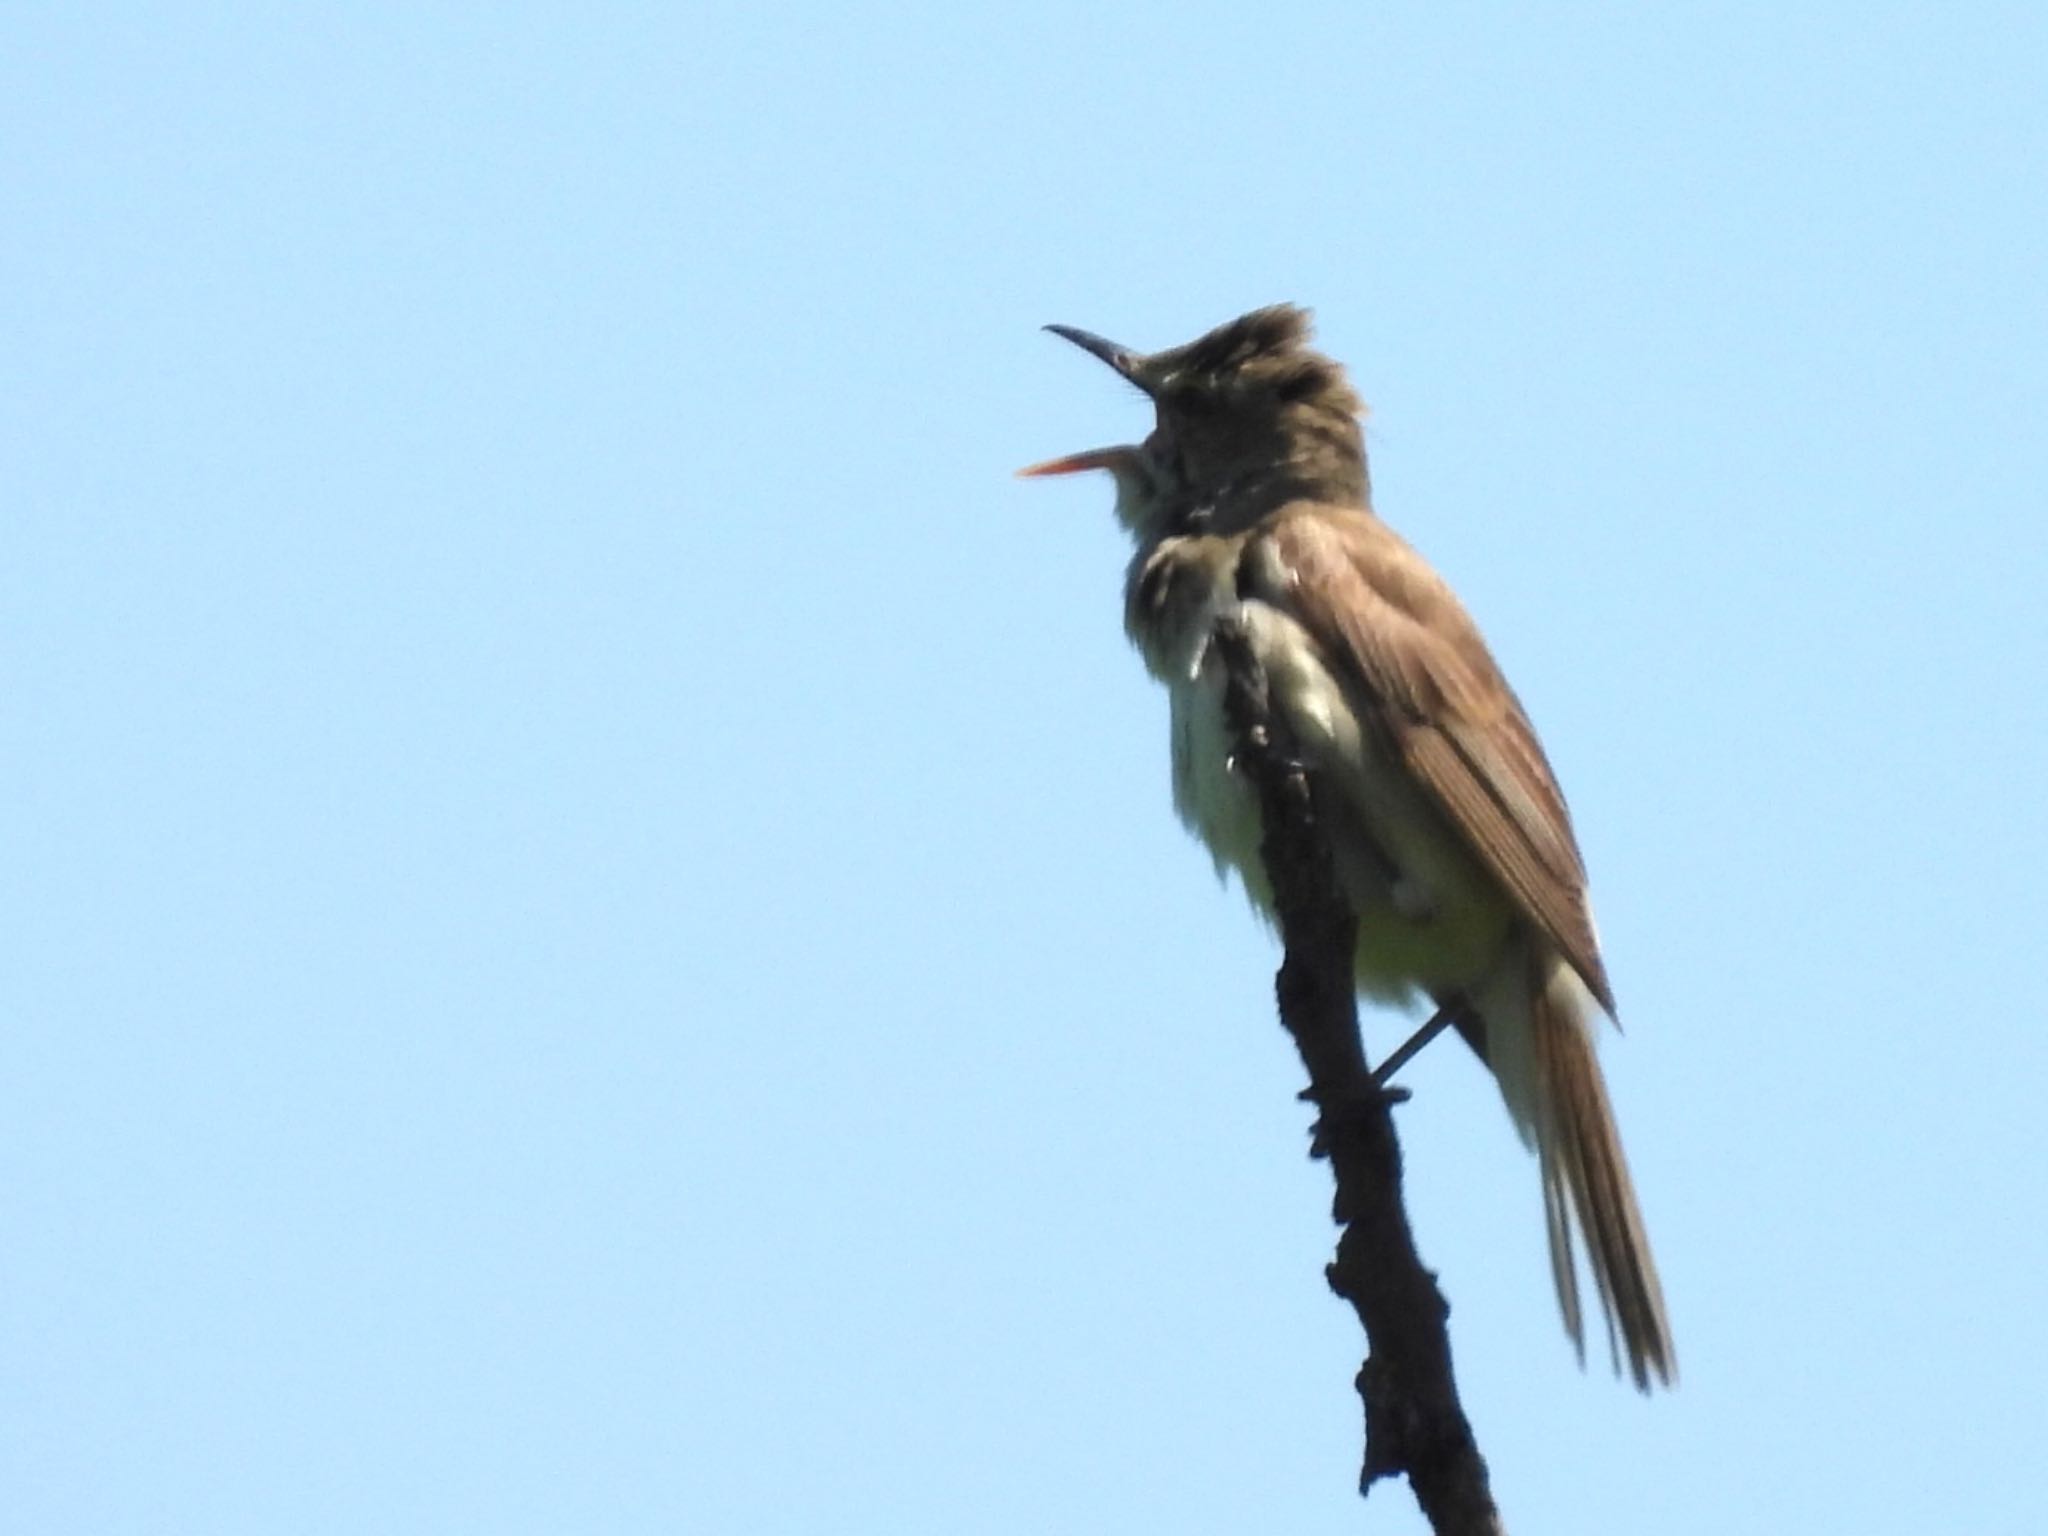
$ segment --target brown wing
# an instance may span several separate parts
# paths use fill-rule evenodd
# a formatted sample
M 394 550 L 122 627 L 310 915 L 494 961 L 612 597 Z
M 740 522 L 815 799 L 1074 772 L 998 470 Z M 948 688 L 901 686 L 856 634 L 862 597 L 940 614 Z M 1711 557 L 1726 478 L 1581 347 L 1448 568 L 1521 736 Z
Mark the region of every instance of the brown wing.
M 1585 903 L 1586 877 L 1564 799 L 1530 722 L 1470 619 L 1447 586 L 1399 536 L 1369 513 L 1334 506 L 1296 505 L 1280 512 L 1248 540 L 1239 578 L 1241 594 L 1274 604 L 1304 626 L 1364 707 L 1362 713 L 1396 746 L 1402 759 L 1533 924 L 1552 939 L 1611 1016 L 1615 1007 Z

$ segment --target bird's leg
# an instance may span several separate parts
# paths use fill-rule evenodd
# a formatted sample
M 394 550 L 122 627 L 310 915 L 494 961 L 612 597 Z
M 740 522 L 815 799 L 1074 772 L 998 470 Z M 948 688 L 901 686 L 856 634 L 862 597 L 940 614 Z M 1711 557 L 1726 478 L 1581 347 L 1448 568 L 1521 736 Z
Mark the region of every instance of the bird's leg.
M 1373 1071 L 1372 1080 L 1376 1086 L 1385 1087 L 1399 1070 L 1448 1027 L 1457 1022 L 1462 1000 L 1455 999 L 1440 1006 L 1432 1016 Z

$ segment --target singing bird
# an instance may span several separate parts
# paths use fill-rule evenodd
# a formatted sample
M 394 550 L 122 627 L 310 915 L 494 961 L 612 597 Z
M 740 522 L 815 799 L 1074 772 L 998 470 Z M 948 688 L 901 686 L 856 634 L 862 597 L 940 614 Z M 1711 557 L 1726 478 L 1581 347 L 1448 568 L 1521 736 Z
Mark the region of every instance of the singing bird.
M 1271 701 L 1327 789 L 1322 810 L 1341 884 L 1360 921 L 1354 973 L 1361 993 L 1384 1003 L 1435 1002 L 1495 1075 L 1515 1126 L 1538 1157 L 1553 1275 L 1567 1331 L 1583 1360 L 1584 1336 L 1574 1232 L 1580 1234 L 1609 1329 L 1638 1387 L 1675 1380 L 1675 1358 L 1661 1288 L 1595 1051 L 1595 1031 L 1616 1013 L 1587 898 L 1587 877 L 1564 799 L 1531 723 L 1472 621 L 1442 578 L 1372 510 L 1359 400 L 1340 365 L 1311 348 L 1308 313 L 1286 304 L 1247 313 L 1182 346 L 1143 355 L 1071 326 L 1047 326 L 1136 385 L 1156 407 L 1156 427 L 1141 443 L 1087 451 L 1028 467 L 1026 476 L 1104 470 L 1115 479 L 1117 516 L 1136 544 L 1125 586 L 1126 631 L 1170 697 L 1172 782 L 1177 813 L 1270 917 L 1256 800 L 1236 767 L 1222 708 L 1223 672 L 1210 641 L 1218 617 L 1235 615 L 1268 676 Z

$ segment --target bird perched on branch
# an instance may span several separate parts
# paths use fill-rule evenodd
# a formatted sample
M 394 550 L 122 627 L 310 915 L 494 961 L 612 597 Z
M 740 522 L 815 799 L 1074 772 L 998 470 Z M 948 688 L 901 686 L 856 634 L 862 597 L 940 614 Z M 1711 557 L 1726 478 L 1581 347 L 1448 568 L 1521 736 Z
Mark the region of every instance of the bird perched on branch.
M 1074 454 L 1025 469 L 1027 476 L 1103 470 L 1115 479 L 1117 516 L 1136 544 L 1126 583 L 1126 631 L 1171 697 L 1172 786 L 1179 815 L 1270 915 L 1257 803 L 1234 767 L 1211 636 L 1218 617 L 1235 615 L 1267 675 L 1273 704 L 1326 788 L 1321 807 L 1340 881 L 1359 918 L 1356 985 L 1378 1001 L 1432 1000 L 1494 1072 L 1516 1127 L 1539 1159 L 1553 1274 L 1567 1330 L 1583 1356 L 1583 1320 L 1573 1234 L 1582 1237 L 1602 1309 L 1639 1388 L 1674 1379 L 1675 1359 L 1661 1289 L 1595 1051 L 1595 1030 L 1616 1011 L 1588 905 L 1586 875 L 1564 799 L 1532 726 L 1469 616 L 1441 578 L 1372 510 L 1358 399 L 1339 365 L 1311 348 L 1308 314 L 1285 304 L 1254 311 L 1178 348 L 1142 355 L 1070 326 L 1047 328 L 1100 359 L 1151 399 L 1157 424 L 1143 442 Z

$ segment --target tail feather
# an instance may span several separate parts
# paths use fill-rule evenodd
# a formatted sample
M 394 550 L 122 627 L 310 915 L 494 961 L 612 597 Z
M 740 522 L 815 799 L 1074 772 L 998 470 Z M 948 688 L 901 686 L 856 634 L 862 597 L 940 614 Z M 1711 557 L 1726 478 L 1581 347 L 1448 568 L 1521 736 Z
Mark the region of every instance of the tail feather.
M 1554 1285 L 1565 1327 L 1583 1366 L 1585 1353 L 1583 1321 L 1577 1278 L 1577 1264 L 1570 1211 L 1563 1182 L 1550 1176 L 1546 1167 L 1543 1185 L 1547 1246 Z
M 1629 1371 L 1639 1389 L 1676 1380 L 1676 1361 L 1659 1280 L 1593 1044 L 1592 1026 L 1598 1016 L 1589 993 L 1560 958 L 1539 958 L 1529 1013 L 1530 1089 L 1554 1275 L 1567 1328 L 1583 1355 L 1583 1336 L 1572 1226 L 1584 1236 L 1589 1264 L 1608 1325 L 1610 1343 L 1626 1353 Z

